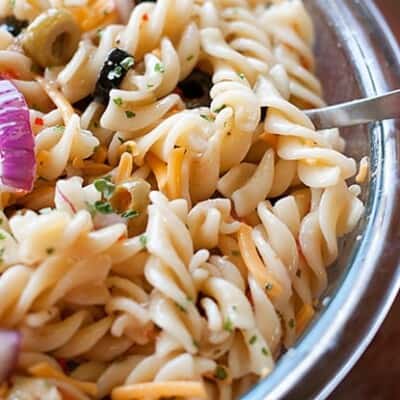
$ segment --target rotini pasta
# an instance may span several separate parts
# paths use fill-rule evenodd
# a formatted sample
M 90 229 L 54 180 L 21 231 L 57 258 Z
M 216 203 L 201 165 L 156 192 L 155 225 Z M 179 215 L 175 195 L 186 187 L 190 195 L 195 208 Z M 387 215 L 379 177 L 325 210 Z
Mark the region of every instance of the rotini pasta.
M 357 174 L 356 161 L 344 155 L 345 144 L 338 130 L 317 131 L 302 109 L 323 106 L 321 85 L 314 73 L 313 26 L 301 0 L 179 0 L 137 1 L 135 6 L 108 0 L 46 1 L 0 1 L 0 17 L 24 27 L 18 36 L 0 29 L 0 78 L 10 80 L 26 99 L 35 146 L 36 172 L 32 191 L 2 189 L 0 193 L 0 327 L 19 331 L 22 336 L 17 369 L 3 390 L 5 399 L 14 399 L 17 392 L 28 398 L 77 399 L 207 398 L 226 400 L 237 398 L 272 371 L 282 351 L 293 345 L 312 319 L 320 297 L 327 286 L 327 268 L 338 258 L 338 239 L 355 228 L 363 213 L 359 186 L 347 182 Z M 29 40 L 49 40 L 49 54 L 32 55 Z M 77 42 L 69 30 L 71 22 L 81 30 Z M 366 181 L 366 167 L 357 176 L 357 183 Z M 59 48 L 57 31 L 64 35 L 65 45 Z M 54 31 L 47 31 L 39 24 L 43 18 Z

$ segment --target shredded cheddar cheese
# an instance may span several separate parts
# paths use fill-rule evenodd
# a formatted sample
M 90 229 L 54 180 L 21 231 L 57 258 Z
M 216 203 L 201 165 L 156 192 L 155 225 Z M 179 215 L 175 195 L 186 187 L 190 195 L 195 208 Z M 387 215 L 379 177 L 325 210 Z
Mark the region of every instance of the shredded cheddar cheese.
M 175 148 L 171 153 L 168 164 L 167 169 L 167 178 L 168 194 L 171 199 L 176 199 L 181 197 L 182 191 L 182 181 L 181 177 L 182 171 L 182 166 L 185 153 L 185 148 Z
M 157 157 L 151 153 L 146 154 L 146 164 L 148 164 L 154 175 L 157 181 L 157 183 L 161 191 L 165 191 L 167 184 L 167 168 L 166 164 Z
M 85 393 L 94 397 L 97 393 L 97 386 L 95 383 L 89 382 L 80 381 L 69 377 L 57 370 L 49 364 L 45 362 L 41 362 L 29 368 L 28 367 L 28 372 L 32 375 L 36 377 L 45 378 L 51 378 L 58 379 L 64 382 L 72 385 L 81 390 Z
M 204 399 L 208 398 L 204 386 L 201 382 L 187 381 L 170 381 L 166 382 L 159 382 L 141 383 L 119 387 L 118 387 L 112 391 L 112 400 L 124 400 L 148 398 L 155 398 L 179 396 L 186 397 L 194 397 Z
M 296 315 L 296 333 L 297 335 L 301 335 L 310 322 L 313 317 L 315 313 L 314 308 L 309 304 L 304 304 L 301 308 Z

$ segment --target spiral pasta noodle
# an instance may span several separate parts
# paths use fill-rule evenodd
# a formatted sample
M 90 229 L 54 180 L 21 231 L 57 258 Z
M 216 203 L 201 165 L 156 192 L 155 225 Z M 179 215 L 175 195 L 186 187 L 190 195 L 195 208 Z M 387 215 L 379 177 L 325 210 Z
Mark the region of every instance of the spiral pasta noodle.
M 355 228 L 365 209 L 359 196 L 363 188 L 348 182 L 357 174 L 356 161 L 344 155 L 345 143 L 337 129 L 317 131 L 302 109 L 323 106 L 321 85 L 314 73 L 313 26 L 301 0 L 158 0 L 129 6 L 129 15 L 119 15 L 118 3 L 110 0 L 38 1 L 18 0 L 0 4 L 0 17 L 25 23 L 19 37 L 0 29 L 0 78 L 11 80 L 27 101 L 35 142 L 36 176 L 32 192 L 0 191 L 0 327 L 21 331 L 22 339 L 17 369 L 0 394 L 10 400 L 18 392 L 42 398 L 79 399 L 205 398 L 227 400 L 239 397 L 272 371 L 282 352 L 294 345 L 312 319 L 328 283 L 328 268 L 339 257 L 339 239 Z M 65 63 L 43 66 L 23 45 L 26 33 L 38 19 L 56 10 L 68 13 L 81 31 L 76 48 Z M 357 182 L 364 181 L 368 170 L 364 169 Z

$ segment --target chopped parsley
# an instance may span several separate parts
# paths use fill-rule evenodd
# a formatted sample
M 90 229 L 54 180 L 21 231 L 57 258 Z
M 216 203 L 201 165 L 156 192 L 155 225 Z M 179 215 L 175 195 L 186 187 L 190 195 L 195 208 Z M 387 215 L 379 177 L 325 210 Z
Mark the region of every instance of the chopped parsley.
M 295 327 L 295 323 L 294 319 L 290 319 L 288 322 L 288 324 L 289 328 L 293 329 Z
M 128 219 L 131 219 L 139 216 L 140 214 L 139 212 L 135 210 L 130 210 L 132 211 L 126 211 L 121 214 L 121 217 Z
M 107 78 L 110 80 L 118 79 L 122 77 L 124 72 L 123 73 L 124 68 L 120 65 L 116 65 L 107 75 Z
M 97 36 L 100 40 L 102 37 L 104 29 L 101 28 L 97 30 Z
M 245 79 L 245 77 L 244 73 L 238 73 L 239 78 L 243 80 Z
M 229 332 L 233 332 L 233 325 L 232 321 L 228 318 L 224 321 L 223 328 L 224 330 Z
M 215 119 L 213 117 L 205 114 L 200 114 L 200 117 L 206 120 L 207 121 L 211 122 Z
M 140 236 L 139 240 L 143 247 L 145 248 L 147 245 L 148 240 L 146 235 L 141 235 L 143 236 Z
M 234 256 L 240 256 L 241 254 L 239 250 L 232 250 L 231 255 Z
M 163 64 L 161 63 L 157 63 L 156 65 L 155 63 L 154 71 L 156 72 L 163 73 L 165 72 L 165 68 Z
M 273 286 L 271 283 L 269 283 L 265 286 L 265 290 L 268 291 L 272 290 Z
M 118 98 L 114 98 L 113 101 L 117 106 L 121 106 L 123 103 L 123 101 L 121 97 L 116 97 Z
M 6 236 L 2 233 L 0 231 L 0 240 L 5 240 L 6 238 Z
M 134 58 L 132 57 L 127 57 L 120 62 L 120 66 L 126 71 L 128 71 L 134 64 Z
M 154 87 L 154 84 L 150 83 L 147 83 L 147 88 L 151 88 Z
M 4 259 L 3 261 L 3 257 L 5 250 L 5 248 L 1 248 L 3 249 L 0 249 L 0 263 L 3 263 Z
M 181 312 L 187 312 L 186 308 L 182 305 L 177 302 L 175 302 L 175 304 Z
M 194 339 L 193 340 L 193 345 L 197 348 L 201 347 L 200 346 L 198 341 Z
M 227 107 L 225 104 L 222 104 L 221 106 L 213 110 L 214 113 L 218 113 Z
M 47 248 L 46 251 L 47 254 L 50 255 L 54 253 L 55 249 L 53 248 Z
M 257 336 L 255 335 L 251 337 L 249 341 L 249 344 L 252 345 L 257 341 Z
M 215 378 L 219 380 L 224 380 L 226 379 L 228 375 L 225 368 L 223 366 L 219 365 L 217 365 L 214 374 Z
M 65 128 L 65 126 L 63 125 L 56 125 L 54 128 L 57 132 L 62 133 L 64 132 Z
M 107 198 L 108 198 L 114 193 L 116 186 L 108 180 L 103 178 L 94 181 L 94 185 L 95 189 Z
M 128 110 L 129 111 L 125 111 L 125 114 L 128 119 L 130 119 L 136 116 L 137 115 L 133 112 Z
M 3 218 L 0 218 L 0 225 L 3 224 Z
M 194 57 L 194 55 L 189 55 L 186 59 L 187 61 L 191 61 Z
M 114 210 L 109 202 L 100 200 L 101 201 L 97 201 L 94 203 L 94 207 L 96 211 L 102 214 L 109 214 L 113 213 Z
M 266 356 L 270 355 L 269 354 L 268 350 L 264 347 L 261 349 L 262 354 Z
M 123 144 L 125 140 L 119 136 L 117 138 L 120 143 Z

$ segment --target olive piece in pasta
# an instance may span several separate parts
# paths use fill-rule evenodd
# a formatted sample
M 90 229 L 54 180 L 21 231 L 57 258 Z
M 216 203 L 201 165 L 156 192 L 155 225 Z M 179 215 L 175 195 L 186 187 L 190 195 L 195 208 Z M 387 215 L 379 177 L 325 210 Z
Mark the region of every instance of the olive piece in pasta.
M 79 26 L 70 12 L 60 9 L 50 9 L 39 15 L 28 27 L 22 39 L 22 46 L 27 55 L 43 68 L 48 67 L 64 65 L 71 59 L 78 46 L 80 38 L 80 30 Z
M 181 90 L 182 94 L 181 93 L 182 100 L 186 103 L 186 107 L 190 109 L 199 107 L 204 106 L 210 106 L 211 100 L 209 93 L 212 86 L 211 76 L 201 70 L 195 69 L 187 78 L 178 84 L 178 88 Z
M 126 74 L 134 65 L 134 58 L 128 53 L 118 48 L 114 48 L 108 55 L 104 63 L 96 83 L 94 94 L 94 98 L 99 102 L 107 105 L 109 98 L 109 94 L 111 90 L 119 87 Z
M 22 30 L 28 26 L 28 21 L 24 20 L 19 20 L 17 19 L 13 16 L 9 16 L 2 20 L 0 24 L 0 29 L 6 30 L 8 32 L 14 36 L 16 36 L 20 34 Z
M 112 207 L 115 212 L 121 214 L 126 214 L 131 212 L 135 212 L 139 214 L 143 212 L 146 208 L 149 202 L 150 184 L 142 179 L 137 179 L 132 181 L 126 182 L 116 187 L 109 200 Z

